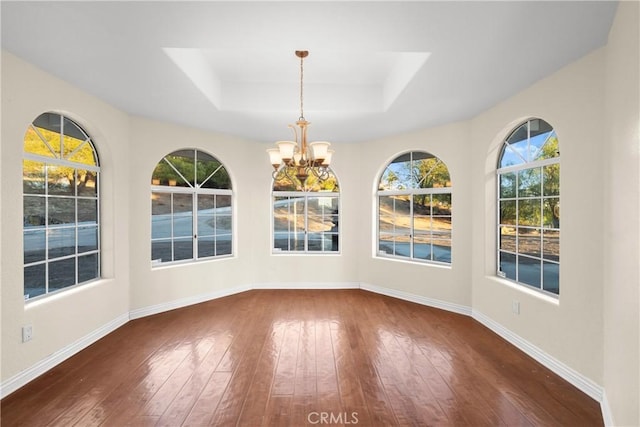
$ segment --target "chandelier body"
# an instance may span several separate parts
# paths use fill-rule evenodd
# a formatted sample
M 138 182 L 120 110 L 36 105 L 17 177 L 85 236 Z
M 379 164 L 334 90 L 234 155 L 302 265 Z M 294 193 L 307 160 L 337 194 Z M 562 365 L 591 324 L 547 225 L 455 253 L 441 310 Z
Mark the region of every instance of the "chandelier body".
M 300 57 L 300 116 L 295 125 L 288 125 L 294 132 L 295 141 L 276 141 L 277 148 L 271 148 L 267 150 L 274 170 L 272 175 L 274 179 L 282 172 L 288 178 L 293 181 L 294 176 L 299 182 L 303 189 L 307 188 L 306 181 L 312 174 L 320 181 L 324 181 L 330 177 L 329 167 L 333 151 L 329 149 L 330 143 L 325 141 L 307 142 L 307 131 L 310 124 L 304 117 L 303 110 L 303 59 L 308 55 L 308 51 L 296 51 L 296 56 Z

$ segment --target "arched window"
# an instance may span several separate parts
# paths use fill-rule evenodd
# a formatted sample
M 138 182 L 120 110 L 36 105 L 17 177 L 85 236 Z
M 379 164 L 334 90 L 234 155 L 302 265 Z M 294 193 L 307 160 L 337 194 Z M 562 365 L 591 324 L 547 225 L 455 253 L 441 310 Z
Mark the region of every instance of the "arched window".
M 498 196 L 498 222 L 497 275 L 506 279 L 557 295 L 559 294 L 560 238 L 560 158 L 558 140 L 556 133 L 550 124 L 540 119 L 531 119 L 516 128 L 503 143 L 497 166 Z
M 389 163 L 380 178 L 377 195 L 378 203 L 378 257 L 392 257 L 446 264 L 451 264 L 452 209 L 451 180 L 447 166 L 438 158 L 428 152 L 410 152 L 398 156 Z
M 24 263 L 24 296 L 26 300 L 96 279 L 100 277 L 99 174 L 100 170 L 98 156 L 90 137 L 79 125 L 62 115 L 50 112 L 39 115 L 27 129 L 24 139 L 23 178 L 23 241 Z
M 233 253 L 233 231 L 232 220 L 233 198 L 229 174 L 221 162 L 211 155 L 196 149 L 182 149 L 168 154 L 157 165 L 152 173 L 151 188 L 152 211 L 151 220 L 152 237 L 151 242 L 151 260 L 155 264 L 229 256 Z
M 339 253 L 339 221 L 340 197 L 338 180 L 330 169 L 328 178 L 320 183 L 314 176 L 309 176 L 304 189 L 296 177 L 289 178 L 282 169 L 274 179 L 272 195 L 273 201 L 273 240 L 272 249 L 273 253 Z

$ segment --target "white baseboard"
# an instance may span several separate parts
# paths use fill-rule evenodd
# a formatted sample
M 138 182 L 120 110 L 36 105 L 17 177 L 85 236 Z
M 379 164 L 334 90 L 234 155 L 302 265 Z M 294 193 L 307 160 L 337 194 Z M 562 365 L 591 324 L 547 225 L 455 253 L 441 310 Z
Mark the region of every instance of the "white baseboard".
M 252 287 L 248 285 L 233 288 L 215 291 L 208 293 L 184 298 L 137 309 L 131 310 L 129 314 L 130 319 L 136 319 L 188 306 L 204 302 L 211 300 L 228 296 L 247 291 L 252 289 Z
M 415 303 L 469 316 L 471 315 L 471 308 L 467 306 L 448 302 L 440 300 L 417 295 L 405 292 L 370 284 L 361 283 L 360 288 L 364 290 L 392 297 Z
M 603 390 L 603 396 L 600 402 L 601 409 L 603 416 L 604 425 L 608 427 L 613 427 L 616 425 L 614 420 L 612 411 L 607 398 L 606 391 Z
M 125 313 L 69 345 L 64 347 L 38 362 L 29 368 L 17 374 L 3 382 L 0 386 L 0 399 L 5 397 L 62 362 L 125 324 L 129 321 L 129 314 Z
M 534 345 L 477 310 L 473 310 L 472 317 L 540 363 L 598 402 L 602 403 L 604 391 L 602 387 L 548 354 Z
M 358 289 L 361 287 L 359 282 L 287 282 L 273 282 L 269 283 L 253 284 L 252 289 Z

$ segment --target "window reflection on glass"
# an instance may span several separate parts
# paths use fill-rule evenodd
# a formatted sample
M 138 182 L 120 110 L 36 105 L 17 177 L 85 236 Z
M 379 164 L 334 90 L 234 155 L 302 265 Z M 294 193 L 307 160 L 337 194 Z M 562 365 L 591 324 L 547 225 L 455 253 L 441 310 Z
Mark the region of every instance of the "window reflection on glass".
M 174 252 L 174 256 L 173 260 L 176 261 L 192 259 L 193 257 L 193 237 L 183 237 L 181 238 L 175 238 L 173 242 L 174 246 L 173 250 Z
M 422 152 L 411 152 L 399 156 L 390 163 L 382 174 L 379 184 L 379 190 L 403 190 L 423 188 L 442 188 L 451 186 L 451 181 L 448 169 L 444 163 L 436 157 L 428 153 Z
M 47 279 L 46 274 L 46 264 L 40 263 L 41 264 L 29 265 L 25 265 L 24 270 L 24 293 L 25 299 L 29 299 L 46 294 Z
M 171 193 L 154 192 L 152 195 L 152 239 L 166 238 L 171 237 L 172 228 L 171 227 L 171 214 L 172 210 Z
M 518 230 L 518 245 L 517 249 L 518 253 L 530 256 L 539 257 L 541 256 L 541 229 L 521 227 Z
M 90 223 L 97 224 L 98 218 L 98 212 L 97 199 L 77 199 L 77 218 L 79 223 L 85 224 Z
M 48 233 L 48 258 L 51 259 L 57 258 L 76 253 L 76 227 L 66 227 L 64 228 L 60 228 L 50 229 Z
M 517 183 L 516 179 L 517 175 L 514 173 L 506 173 L 500 176 L 500 198 L 511 198 L 516 197 L 516 183 Z
M 511 225 L 516 225 L 517 201 L 513 200 L 500 201 L 500 216 L 499 220 L 500 224 Z
M 501 158 L 500 167 L 503 168 L 519 165 L 525 163 L 525 161 L 521 153 L 518 152 L 514 146 L 505 146 Z
M 540 119 L 532 119 L 517 127 L 504 142 L 498 164 L 498 223 L 499 231 L 498 254 L 498 274 L 510 280 L 559 295 L 559 263 L 560 191 L 560 171 L 558 138 L 551 125 Z
M 24 248 L 23 253 L 24 265 L 36 262 L 45 260 L 46 256 L 46 232 L 44 228 L 39 229 L 25 229 L 23 235 L 23 244 Z
M 198 255 L 201 257 L 210 257 L 215 256 L 216 252 L 215 251 L 215 237 L 201 234 L 198 237 Z
M 546 230 L 546 228 L 543 232 L 543 255 L 544 259 L 559 262 L 560 258 L 560 232 L 553 230 Z
M 553 228 L 558 229 L 560 226 L 560 201 L 559 197 L 555 197 L 551 198 L 545 198 L 543 202 L 543 226 L 546 228 Z
M 75 196 L 75 189 L 72 183 L 75 182 L 75 169 L 70 167 L 62 166 L 48 165 L 47 168 L 48 183 L 47 188 L 47 193 L 50 195 L 54 195 Z
M 45 194 L 45 163 L 31 160 L 23 160 L 23 194 Z
M 427 232 L 420 231 L 416 231 L 415 235 L 413 239 L 413 249 L 414 257 L 420 259 L 426 260 L 430 260 L 433 258 L 432 247 L 433 243 L 431 233 Z
M 25 228 L 46 226 L 46 204 L 47 200 L 45 197 L 33 196 L 25 196 L 23 198 L 23 224 Z
M 48 225 L 52 226 L 70 224 L 74 224 L 76 220 L 76 210 L 75 212 L 76 199 L 72 198 L 50 197 L 48 200 Z
M 518 202 L 518 224 L 525 226 L 541 226 L 541 199 L 536 198 L 534 199 L 520 199 Z
M 500 229 L 500 236 L 499 249 L 505 251 L 513 252 L 514 253 L 517 251 L 516 246 L 516 227 L 509 227 L 501 226 Z
M 167 262 L 173 260 L 173 247 L 171 239 L 160 239 L 152 241 L 152 260 L 156 260 L 160 262 Z
M 77 195 L 83 197 L 97 197 L 97 174 L 94 172 L 81 169 L 77 169 L 75 177 L 76 177 L 75 184 L 77 188 Z
M 559 264 L 545 261 L 543 263 L 543 289 L 547 291 L 555 294 L 559 294 Z
M 83 282 L 88 281 L 98 276 L 99 272 L 99 259 L 97 253 L 87 255 L 78 257 L 78 282 L 82 283 Z
M 77 252 L 80 253 L 98 250 L 98 226 L 90 226 L 88 227 L 79 227 L 77 230 Z
M 536 288 L 541 288 L 541 263 L 540 259 L 519 255 L 518 258 L 518 280 L 521 282 Z
M 499 255 L 499 270 L 504 276 L 504 277 L 514 281 L 516 280 L 516 255 L 511 253 L 503 252 L 501 251 Z
M 48 279 L 49 285 L 49 291 L 59 290 L 74 285 L 76 282 L 76 258 L 68 258 L 49 263 L 49 275 Z
M 534 168 L 522 170 L 518 172 L 518 197 L 522 197 L 541 196 L 541 173 L 540 168 Z
M 192 236 L 193 234 L 193 198 L 192 194 L 183 194 L 177 193 L 173 195 L 173 236 L 177 237 Z

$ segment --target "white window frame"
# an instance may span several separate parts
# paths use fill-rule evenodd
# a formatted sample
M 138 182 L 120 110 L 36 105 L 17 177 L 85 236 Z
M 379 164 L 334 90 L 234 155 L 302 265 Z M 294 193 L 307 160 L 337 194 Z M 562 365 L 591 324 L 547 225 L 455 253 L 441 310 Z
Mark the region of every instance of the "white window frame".
M 561 184 L 557 195 L 544 196 L 544 167 L 552 165 L 560 165 L 560 157 L 559 152 L 556 157 L 533 161 L 523 159 L 524 163 L 496 169 L 496 276 L 502 279 L 555 298 L 559 298 L 560 286 L 560 280 L 558 276 L 558 294 L 544 289 L 544 262 L 555 264 L 560 268 L 560 262 L 544 257 L 544 241 L 542 235 L 540 245 L 540 257 L 522 253 L 518 250 L 520 233 L 515 232 L 515 251 L 501 249 L 501 227 L 511 227 L 511 225 L 501 223 L 501 201 L 516 201 L 516 208 L 515 229 L 539 229 L 543 234 L 548 231 L 561 233 L 561 227 L 545 227 L 543 217 L 545 199 L 561 199 Z M 517 193 L 519 185 L 518 183 L 519 171 L 541 169 L 541 191 L 539 196 L 529 196 L 521 197 L 517 194 L 513 197 L 501 197 L 501 176 L 510 173 L 514 173 L 516 177 L 515 189 Z M 539 227 L 529 226 L 520 226 L 519 221 L 519 201 L 529 199 L 540 199 L 541 223 Z M 519 275 L 520 256 L 541 262 L 540 275 L 540 288 L 521 281 Z M 515 256 L 515 280 L 507 277 L 506 273 L 501 270 L 501 252 Z M 509 135 L 503 140 L 498 161 L 499 166 L 506 149 L 507 141 L 512 134 L 525 124 L 529 123 L 533 120 L 543 120 L 535 118 L 531 118 L 515 127 Z M 531 131 L 528 125 L 527 141 L 531 138 Z M 555 128 L 551 128 L 557 139 Z
M 378 191 L 376 197 L 376 229 L 377 233 L 376 238 L 376 253 L 378 257 L 403 260 L 408 261 L 446 266 L 451 266 L 453 259 L 453 253 L 451 262 L 447 262 L 430 259 L 414 258 L 414 239 L 415 235 L 414 222 L 413 197 L 417 195 L 423 195 L 446 194 L 452 195 L 452 187 L 444 187 L 442 188 L 431 188 L 408 190 L 386 190 Z M 410 208 L 409 215 L 412 219 L 409 229 L 410 236 L 409 237 L 409 256 L 390 254 L 379 249 L 381 233 L 379 224 L 380 216 L 380 198 L 386 196 L 409 196 L 410 200 Z M 433 239 L 433 226 L 430 229 L 430 235 Z M 432 223 L 434 215 L 431 211 L 430 217 Z M 453 226 L 451 232 L 451 243 L 453 240 Z M 402 233 L 391 233 L 391 234 L 400 236 Z M 431 256 L 433 259 L 433 251 Z
M 423 264 L 447 267 L 451 267 L 453 260 L 453 186 L 447 187 L 413 188 L 398 190 L 378 190 L 375 195 L 375 204 L 376 208 L 375 215 L 375 256 L 379 258 L 398 260 Z M 414 255 L 414 242 L 415 236 L 414 219 L 414 196 L 427 195 L 436 195 L 439 194 L 448 194 L 451 198 L 451 235 L 450 239 L 441 239 L 450 241 L 451 247 L 451 260 L 448 262 L 433 259 L 433 245 L 431 245 L 431 259 L 417 258 Z M 380 250 L 380 241 L 381 237 L 380 222 L 380 198 L 390 196 L 409 196 L 410 204 L 409 214 L 411 221 L 409 228 L 409 256 L 398 255 Z M 439 161 L 446 167 L 448 173 L 448 165 L 438 157 L 428 152 L 421 150 L 413 150 L 408 152 L 398 154 L 389 162 L 388 162 L 378 178 L 378 184 L 393 161 L 405 155 L 410 154 L 412 162 L 414 153 L 428 154 Z M 431 211 L 429 216 L 432 225 L 433 223 L 433 218 L 438 216 Z M 430 227 L 430 232 L 431 240 L 433 242 L 434 228 Z M 383 233 L 401 236 L 405 233 Z
M 340 255 L 342 248 L 340 227 L 341 219 L 341 204 L 339 192 L 324 192 L 320 191 L 316 192 L 292 191 L 272 191 L 271 204 L 271 253 L 279 255 L 282 254 L 292 254 L 299 255 L 303 254 L 324 255 Z M 313 233 L 308 232 L 308 202 L 309 198 L 333 198 L 337 199 L 338 211 L 338 227 L 335 233 L 337 240 L 338 250 L 309 250 L 309 235 Z M 304 203 L 304 207 L 303 211 L 304 217 L 304 228 L 302 231 L 304 234 L 303 250 L 284 250 L 276 247 L 275 212 L 275 207 L 276 199 L 280 197 L 300 198 Z
M 101 268 L 101 251 L 100 186 L 100 169 L 98 152 L 92 139 L 84 129 L 74 120 L 64 114 L 49 112 L 60 117 L 61 153 L 64 153 L 64 140 L 62 136 L 66 135 L 64 131 L 65 119 L 73 123 L 85 136 L 85 141 L 74 150 L 66 155 L 67 158 L 72 157 L 84 144 L 88 144 L 92 150 L 96 165 L 71 161 L 61 157 L 51 157 L 23 151 L 23 160 L 35 161 L 44 164 L 44 194 L 30 194 L 22 192 L 22 198 L 29 197 L 42 197 L 45 201 L 43 216 L 46 220 L 43 228 L 45 237 L 44 251 L 45 255 L 44 260 L 23 263 L 23 273 L 27 268 L 39 265 L 45 265 L 45 282 L 44 293 L 33 297 L 25 293 L 24 298 L 26 302 L 37 300 L 58 293 L 63 292 L 81 285 L 87 284 L 101 279 L 102 275 Z M 49 195 L 48 174 L 49 170 L 48 166 L 59 166 L 73 168 L 76 180 L 78 175 L 78 169 L 90 171 L 95 173 L 95 197 L 77 195 L 77 188 L 74 195 Z M 96 249 L 78 253 L 79 230 L 86 228 L 94 228 L 94 226 L 81 226 L 78 222 L 78 213 L 77 204 L 78 200 L 96 200 Z M 75 200 L 75 220 L 73 225 L 66 225 L 61 227 L 51 226 L 48 221 L 50 204 L 50 197 Z M 50 290 L 49 268 L 51 263 L 61 261 L 74 258 L 75 264 L 75 273 L 74 284 L 58 289 Z M 74 229 L 75 249 L 74 253 L 49 259 L 50 237 L 55 230 L 68 229 Z M 80 281 L 78 268 L 79 258 L 91 255 L 97 255 L 97 276 L 88 280 Z M 29 124 L 53 153 L 53 149 L 37 129 L 33 123 Z M 23 223 L 23 240 L 27 230 Z
M 235 257 L 235 238 L 236 232 L 235 227 L 234 196 L 233 187 L 230 182 L 231 189 L 220 189 L 204 188 L 198 183 L 195 187 L 191 186 L 156 185 L 152 182 L 150 190 L 152 196 L 150 200 L 151 234 L 150 245 L 152 268 L 179 264 L 183 264 Z M 199 256 L 198 241 L 200 237 L 198 219 L 198 195 L 230 196 L 230 203 L 228 216 L 231 220 L 229 240 L 231 247 L 230 253 L 218 254 L 207 256 Z M 192 242 L 192 257 L 183 259 L 175 260 L 175 241 L 186 236 L 174 236 L 174 228 L 173 197 L 177 194 L 191 194 L 191 231 L 190 238 Z M 171 207 L 171 228 L 170 237 L 153 237 L 153 194 L 169 194 L 172 200 Z M 153 259 L 153 242 L 166 241 L 171 242 L 171 261 L 164 261 L 157 259 Z M 166 157 L 177 151 L 194 150 L 194 164 L 197 164 L 197 153 L 201 152 L 213 158 L 221 165 L 202 182 L 206 182 L 221 168 L 227 169 L 222 161 L 205 151 L 195 148 L 186 148 L 173 151 L 163 156 L 159 163 L 164 162 Z M 190 181 L 171 164 L 169 164 L 172 168 L 186 183 Z M 216 252 L 218 247 L 216 242 L 214 246 Z M 214 238 L 219 236 L 214 234 Z

